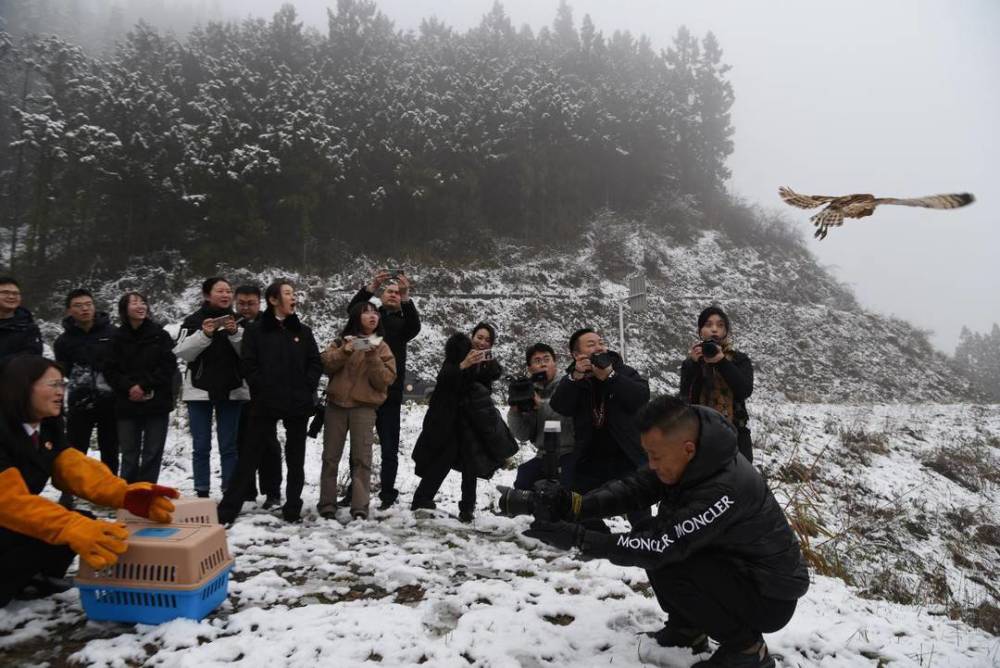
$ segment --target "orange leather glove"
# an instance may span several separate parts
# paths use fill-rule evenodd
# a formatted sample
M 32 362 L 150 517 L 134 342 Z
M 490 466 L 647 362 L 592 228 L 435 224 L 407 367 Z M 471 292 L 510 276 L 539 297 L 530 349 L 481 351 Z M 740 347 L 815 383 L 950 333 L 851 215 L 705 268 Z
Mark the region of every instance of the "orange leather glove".
M 122 507 L 135 515 L 153 520 L 160 523 L 170 523 L 175 506 L 168 499 L 176 499 L 181 495 L 176 489 L 147 482 L 137 482 L 127 486 L 123 499 Z
M 75 552 L 90 566 L 97 570 L 103 569 L 115 564 L 118 560 L 118 556 L 127 550 L 128 531 L 123 524 L 91 519 L 78 514 L 69 521 L 59 534 L 59 542 L 67 544 Z
M 87 456 L 75 448 L 64 449 L 56 458 L 53 467 L 53 482 L 58 489 L 68 492 L 99 505 L 115 508 L 121 508 L 123 495 L 127 487 L 126 481 L 116 476 L 101 462 Z

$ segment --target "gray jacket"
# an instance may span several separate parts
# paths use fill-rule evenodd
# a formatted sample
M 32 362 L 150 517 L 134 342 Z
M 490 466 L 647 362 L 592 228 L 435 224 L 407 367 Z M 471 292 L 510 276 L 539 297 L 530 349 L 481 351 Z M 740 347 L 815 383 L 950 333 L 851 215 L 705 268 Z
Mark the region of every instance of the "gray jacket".
M 573 452 L 575 444 L 573 424 L 573 418 L 563 416 L 555 412 L 549 405 L 549 399 L 560 381 L 557 376 L 541 390 L 542 404 L 537 411 L 523 412 L 509 409 L 507 416 L 508 425 L 515 438 L 519 441 L 532 441 L 539 455 L 541 457 L 544 437 L 544 425 L 546 421 L 555 420 L 561 422 L 561 429 L 558 453 L 560 457 Z

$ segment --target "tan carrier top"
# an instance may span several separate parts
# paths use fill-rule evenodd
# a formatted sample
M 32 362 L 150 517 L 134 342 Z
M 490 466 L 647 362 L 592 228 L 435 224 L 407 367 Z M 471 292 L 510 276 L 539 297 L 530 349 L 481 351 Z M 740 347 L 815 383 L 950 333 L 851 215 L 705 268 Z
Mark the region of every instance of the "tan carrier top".
M 192 590 L 201 587 L 234 562 L 228 549 L 224 527 L 218 526 L 128 524 L 128 549 L 113 566 L 97 572 L 81 561 L 77 583 L 91 586 L 132 587 L 159 589 Z
M 216 501 L 207 498 L 187 497 L 172 500 L 175 507 L 172 517 L 171 525 L 185 525 L 189 524 L 206 525 L 219 525 Z M 118 509 L 117 514 L 117 521 L 128 523 L 158 524 L 148 519 L 137 516 L 124 509 Z

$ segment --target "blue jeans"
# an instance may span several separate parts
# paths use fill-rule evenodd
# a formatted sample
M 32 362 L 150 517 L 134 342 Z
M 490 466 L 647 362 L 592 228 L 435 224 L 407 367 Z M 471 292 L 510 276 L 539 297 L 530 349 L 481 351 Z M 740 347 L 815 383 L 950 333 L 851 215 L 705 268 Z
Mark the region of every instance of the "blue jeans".
M 221 465 L 221 486 L 223 490 L 227 489 L 236 467 L 237 459 L 237 436 L 242 402 L 232 400 L 206 401 L 187 401 L 190 427 L 193 444 L 192 454 L 193 460 L 194 488 L 200 492 L 209 492 L 211 487 L 210 476 L 211 431 L 213 410 L 216 418 L 216 429 Z
M 169 413 L 140 417 L 120 417 L 117 422 L 119 447 L 121 456 L 121 465 L 120 476 L 128 482 L 157 482 L 169 424 Z

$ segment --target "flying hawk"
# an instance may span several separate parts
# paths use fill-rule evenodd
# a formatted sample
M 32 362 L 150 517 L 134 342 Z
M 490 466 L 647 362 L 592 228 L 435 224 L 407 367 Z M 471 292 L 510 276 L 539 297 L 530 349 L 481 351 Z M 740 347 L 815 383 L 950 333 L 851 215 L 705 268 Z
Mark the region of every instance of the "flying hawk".
M 973 195 L 968 193 L 946 194 L 909 199 L 891 198 L 877 198 L 870 194 L 854 194 L 836 197 L 832 196 L 801 195 L 784 186 L 779 188 L 779 194 L 785 203 L 799 208 L 810 209 L 826 204 L 825 208 L 810 219 L 817 228 L 814 236 L 821 240 L 827 236 L 829 227 L 841 226 L 845 218 L 863 218 L 871 215 L 879 204 L 891 204 L 939 209 L 950 209 L 962 207 L 974 201 Z

